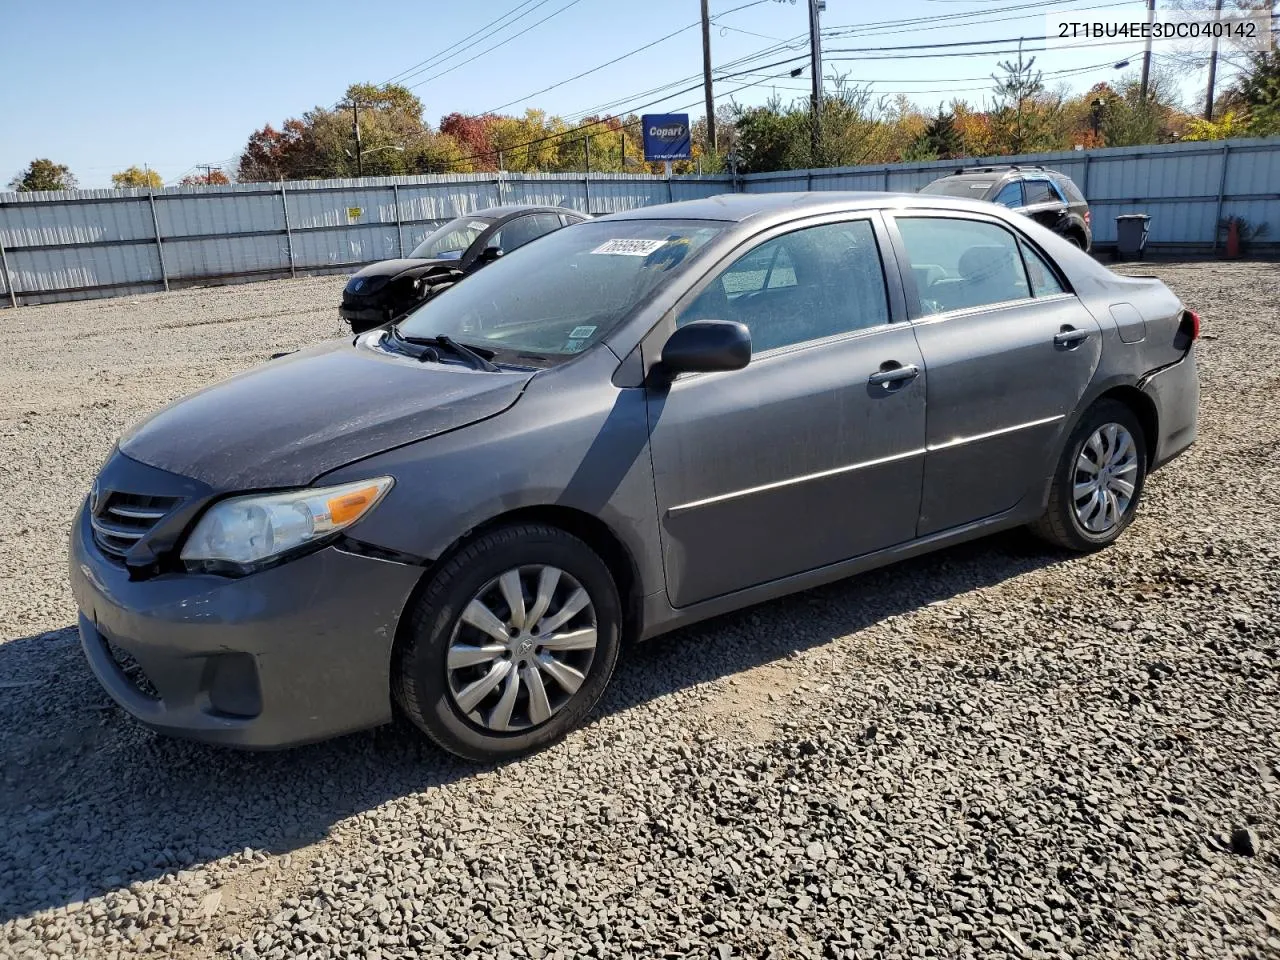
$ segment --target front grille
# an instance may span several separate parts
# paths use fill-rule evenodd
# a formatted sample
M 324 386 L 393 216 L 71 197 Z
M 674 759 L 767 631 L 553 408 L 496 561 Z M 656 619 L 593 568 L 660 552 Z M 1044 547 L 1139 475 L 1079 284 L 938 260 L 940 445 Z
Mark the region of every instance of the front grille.
M 111 658 L 138 692 L 155 701 L 160 699 L 159 693 L 152 682 L 136 659 L 132 655 L 103 636 L 103 641 Z
M 178 504 L 180 498 L 113 492 L 99 511 L 90 517 L 95 542 L 102 551 L 112 557 L 120 559 L 167 514 Z

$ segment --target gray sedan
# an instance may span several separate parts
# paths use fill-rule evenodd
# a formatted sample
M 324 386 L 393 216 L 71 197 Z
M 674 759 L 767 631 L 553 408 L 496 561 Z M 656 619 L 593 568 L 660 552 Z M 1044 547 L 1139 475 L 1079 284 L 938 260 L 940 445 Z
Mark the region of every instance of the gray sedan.
M 1147 476 L 1194 441 L 1198 398 L 1194 346 L 1200 322 L 1158 279 L 1118 277 L 1048 230 L 990 204 L 934 196 L 826 193 L 735 195 L 647 208 L 571 226 L 513 253 L 390 326 L 286 356 L 167 407 L 124 437 L 103 467 L 72 530 L 70 570 L 85 655 L 104 687 L 126 710 L 160 731 L 249 748 L 302 743 L 390 721 L 397 709 L 440 746 L 471 759 L 502 759 L 547 745 L 581 722 L 605 691 L 624 643 L 1008 527 L 1027 525 L 1059 548 L 1085 552 L 1111 544 L 1133 519 Z

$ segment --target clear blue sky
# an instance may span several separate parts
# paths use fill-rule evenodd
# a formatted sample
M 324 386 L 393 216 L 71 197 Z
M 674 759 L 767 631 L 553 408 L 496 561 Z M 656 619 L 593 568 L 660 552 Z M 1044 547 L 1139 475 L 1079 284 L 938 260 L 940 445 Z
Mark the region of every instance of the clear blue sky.
M 196 3 L 153 0 L 66 0 L 53 15 L 42 4 L 9 0 L 0 6 L 0 188 L 35 156 L 68 164 L 83 187 L 108 186 L 111 172 L 144 162 L 172 182 L 200 163 L 232 162 L 252 130 L 337 100 L 351 81 L 383 82 L 434 54 L 446 57 L 468 35 L 519 6 L 518 0 L 338 2 L 334 0 Z M 534 92 L 698 21 L 699 0 L 526 0 L 523 18 L 456 57 L 410 78 L 431 125 L 452 111 L 475 114 Z M 1008 11 L 1030 0 L 828 0 L 823 27 L 862 28 L 823 40 L 827 51 L 1044 35 L 1043 8 Z M 534 106 L 571 118 L 608 101 L 628 98 L 619 113 L 657 98 L 636 95 L 701 71 L 700 31 L 695 27 L 596 73 L 505 109 L 512 114 Z M 989 75 L 1002 55 L 857 60 L 858 54 L 829 52 L 826 72 L 874 82 L 879 93 L 908 92 L 926 108 L 957 95 L 976 103 L 990 95 Z M 806 0 L 766 0 L 717 18 L 712 34 L 713 63 L 719 66 L 808 32 Z M 1131 56 L 1138 65 L 1136 44 L 1097 49 L 1047 50 L 1036 61 L 1050 87 L 1062 81 L 1077 90 L 1118 75 L 1109 62 Z M 716 83 L 717 101 L 761 102 L 774 91 L 785 98 L 804 96 L 808 80 L 787 77 L 788 64 Z M 1100 5 L 1141 16 L 1142 0 L 1078 0 L 1053 4 L 1055 10 L 1079 10 Z M 654 109 L 685 107 L 700 116 L 700 90 L 676 95 Z M 802 41 L 753 65 L 803 56 L 808 46 Z M 711 0 L 713 18 L 750 0 Z M 549 19 L 490 53 L 483 51 L 550 15 Z M 1053 74 L 1107 62 L 1085 73 Z M 985 16 L 942 19 L 973 11 Z

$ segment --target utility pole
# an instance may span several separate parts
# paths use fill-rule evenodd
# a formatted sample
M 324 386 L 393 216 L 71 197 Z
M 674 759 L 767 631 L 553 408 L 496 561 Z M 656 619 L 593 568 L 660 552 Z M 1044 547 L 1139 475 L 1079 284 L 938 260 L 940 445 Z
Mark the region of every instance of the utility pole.
M 358 101 L 352 100 L 351 102 L 339 105 L 344 109 L 350 107 L 353 112 L 353 132 L 355 144 L 355 156 L 357 164 L 357 173 L 358 177 L 363 177 L 363 154 L 358 110 L 360 105 Z
M 1140 95 L 1140 102 L 1145 105 L 1147 99 L 1152 51 L 1152 32 L 1150 27 L 1154 20 L 1154 14 L 1156 6 L 1156 0 L 1147 0 L 1147 19 L 1148 29 L 1145 46 L 1141 78 Z
M 822 74 L 821 39 L 820 34 L 820 13 L 825 7 L 825 0 L 808 0 L 809 7 L 812 86 L 811 104 L 812 108 L 812 163 L 816 166 L 820 161 L 821 146 Z
M 1210 56 L 1207 89 L 1204 114 L 1204 120 L 1213 121 L 1214 95 L 1218 58 L 1219 38 L 1215 32 L 1211 40 L 1211 52 Z M 1219 22 L 1224 0 L 1216 0 L 1215 9 L 1215 23 Z
M 717 146 L 712 79 L 712 68 L 710 46 L 710 24 L 708 6 L 708 0 L 701 0 L 702 36 L 703 63 L 704 69 L 704 87 L 707 134 L 707 146 L 712 153 L 716 152 Z
M 213 165 L 199 164 L 196 168 L 205 170 L 205 181 L 206 185 L 210 185 L 212 172 L 218 168 Z

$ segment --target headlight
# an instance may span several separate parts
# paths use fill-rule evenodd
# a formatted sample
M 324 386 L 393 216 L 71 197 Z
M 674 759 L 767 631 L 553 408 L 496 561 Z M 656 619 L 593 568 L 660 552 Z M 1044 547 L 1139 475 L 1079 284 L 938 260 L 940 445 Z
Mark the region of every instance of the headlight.
M 218 502 L 203 515 L 180 552 L 184 561 L 199 565 L 225 563 L 243 567 L 257 564 L 325 538 L 353 524 L 372 509 L 393 485 L 393 477 L 382 477 L 324 488 L 307 488 L 280 494 L 241 496 Z

